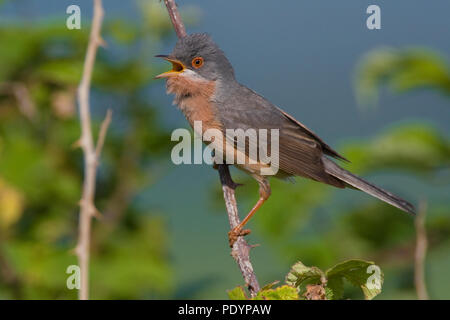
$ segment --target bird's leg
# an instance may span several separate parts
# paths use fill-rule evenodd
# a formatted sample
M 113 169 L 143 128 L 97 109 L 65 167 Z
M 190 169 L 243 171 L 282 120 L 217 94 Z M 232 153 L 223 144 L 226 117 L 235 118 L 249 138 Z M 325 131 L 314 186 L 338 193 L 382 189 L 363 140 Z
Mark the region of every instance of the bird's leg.
M 233 245 L 239 236 L 243 236 L 247 235 L 252 231 L 249 229 L 242 229 L 250 219 L 269 197 L 271 193 L 269 182 L 264 178 L 260 176 L 254 176 L 256 180 L 257 180 L 259 184 L 259 188 L 260 198 L 244 219 L 235 227 L 228 233 L 230 247 L 233 247 Z

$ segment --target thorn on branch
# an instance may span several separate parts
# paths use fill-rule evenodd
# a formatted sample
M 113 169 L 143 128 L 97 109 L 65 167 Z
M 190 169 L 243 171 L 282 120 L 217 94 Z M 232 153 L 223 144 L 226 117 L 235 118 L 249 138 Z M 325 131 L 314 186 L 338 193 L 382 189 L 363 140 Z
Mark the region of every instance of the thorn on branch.
M 105 48 L 107 48 L 107 44 L 105 40 L 101 37 L 100 37 L 96 40 L 98 45 L 99 46 Z
M 79 257 L 80 255 L 81 257 L 82 252 L 81 248 L 78 244 L 74 249 L 71 250 L 71 252 Z
M 92 206 L 90 212 L 92 216 L 93 217 L 94 217 L 98 220 L 103 220 L 103 216 L 99 210 L 93 205 Z
M 77 149 L 82 147 L 82 139 L 80 138 L 78 139 L 74 142 L 72 143 L 71 148 L 73 149 Z
M 100 129 L 96 147 L 96 154 L 97 158 L 99 158 L 105 141 L 107 131 L 112 119 L 112 110 L 108 108 L 105 118 L 102 123 Z

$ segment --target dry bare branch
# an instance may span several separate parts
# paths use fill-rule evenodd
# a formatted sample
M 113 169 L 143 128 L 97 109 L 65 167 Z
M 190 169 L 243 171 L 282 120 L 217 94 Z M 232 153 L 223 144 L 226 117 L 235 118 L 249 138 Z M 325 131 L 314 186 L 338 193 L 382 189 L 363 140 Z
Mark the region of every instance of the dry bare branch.
M 182 21 L 179 13 L 177 9 L 177 4 L 176 6 L 175 0 L 164 0 L 166 6 L 168 11 L 169 16 L 171 20 L 178 38 L 182 38 L 187 35 L 185 27 Z
M 425 277 L 425 260 L 427 249 L 428 244 L 425 226 L 425 218 L 427 209 L 427 205 L 426 201 L 422 200 L 419 205 L 419 209 L 418 214 L 415 220 L 416 236 L 415 264 L 415 271 L 414 278 L 417 295 L 419 300 L 427 300 L 429 299 L 426 286 Z
M 260 287 L 251 263 L 249 254 L 251 247 L 241 235 L 233 245 L 231 254 L 237 263 L 247 286 L 252 297 L 254 297 L 260 289 Z M 235 195 L 235 189 L 237 186 L 232 179 L 227 165 L 218 165 L 218 169 L 222 186 L 226 208 L 227 211 L 231 230 L 232 229 L 237 226 L 240 222 Z
M 78 90 L 78 95 L 79 111 L 81 126 L 81 137 L 78 142 L 83 151 L 84 161 L 84 177 L 82 195 L 80 202 L 79 229 L 79 233 L 78 242 L 75 251 L 77 255 L 81 272 L 81 286 L 79 292 L 79 299 L 83 300 L 87 300 L 89 296 L 89 268 L 90 246 L 91 222 L 92 217 L 98 215 L 98 211 L 95 207 L 94 203 L 96 180 L 96 174 L 98 163 L 98 158 L 105 139 L 107 129 L 111 119 L 111 112 L 109 109 L 106 117 L 101 126 L 97 147 L 94 146 L 91 124 L 91 120 L 89 100 L 90 86 L 97 50 L 99 46 L 103 44 L 100 33 L 104 12 L 101 0 L 94 0 L 94 5 L 92 25 L 83 70 L 82 78 Z

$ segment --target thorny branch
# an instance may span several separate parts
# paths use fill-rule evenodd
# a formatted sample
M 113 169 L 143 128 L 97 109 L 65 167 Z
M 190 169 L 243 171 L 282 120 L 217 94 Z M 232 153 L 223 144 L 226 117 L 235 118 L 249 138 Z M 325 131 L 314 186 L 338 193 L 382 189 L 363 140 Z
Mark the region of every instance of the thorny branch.
M 231 254 L 236 261 L 240 269 L 250 293 L 252 297 L 256 295 L 260 288 L 250 260 L 249 254 L 251 247 L 241 235 L 234 244 L 232 248 Z M 233 228 L 240 223 L 235 195 L 236 184 L 232 181 L 229 170 L 228 165 L 218 165 L 218 169 L 223 191 L 225 203 L 231 228 Z M 178 37 L 179 38 L 186 36 L 186 32 L 185 27 L 181 19 L 174 0 L 163 0 L 166 6 L 171 20 Z
M 171 20 L 178 38 L 182 38 L 187 35 L 185 27 L 178 12 L 177 7 L 175 0 L 164 0 L 166 6 Z
M 260 289 L 260 287 L 251 263 L 249 254 L 252 247 L 247 243 L 243 236 L 239 236 L 237 241 L 233 245 L 231 254 L 236 261 L 240 269 L 251 296 L 254 297 Z M 237 226 L 240 222 L 235 195 L 235 189 L 237 186 L 232 179 L 229 170 L 228 165 L 220 164 L 218 168 L 224 196 L 225 203 L 229 219 L 230 227 L 232 229 Z
M 417 295 L 419 300 L 428 300 L 428 296 L 425 279 L 425 260 L 428 243 L 427 238 L 425 226 L 425 220 L 427 205 L 425 201 L 421 201 L 419 205 L 419 209 L 418 214 L 415 221 L 416 235 L 415 263 L 414 272 L 415 270 L 414 278 Z
M 104 43 L 100 34 L 104 13 L 101 0 L 94 0 L 94 5 L 92 25 L 83 70 L 82 78 L 78 90 L 79 111 L 81 126 L 81 137 L 77 144 L 82 148 L 84 159 L 84 179 L 82 193 L 82 197 L 80 201 L 79 230 L 78 242 L 75 250 L 79 263 L 81 275 L 81 286 L 79 292 L 79 299 L 83 300 L 87 300 L 89 296 L 89 259 L 91 224 L 91 217 L 100 215 L 95 207 L 94 203 L 96 180 L 96 173 L 100 154 L 111 118 L 111 112 L 109 109 L 101 127 L 96 147 L 94 144 L 91 125 L 91 120 L 89 98 L 90 85 L 98 47 Z

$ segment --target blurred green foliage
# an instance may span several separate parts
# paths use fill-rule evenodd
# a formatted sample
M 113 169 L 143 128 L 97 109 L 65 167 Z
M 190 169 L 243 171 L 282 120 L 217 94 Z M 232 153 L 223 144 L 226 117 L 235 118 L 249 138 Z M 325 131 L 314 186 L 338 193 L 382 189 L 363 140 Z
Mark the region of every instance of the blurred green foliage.
M 395 169 L 397 171 L 406 171 L 412 174 L 420 174 L 427 175 L 431 177 L 437 174 L 441 169 L 450 167 L 450 139 L 438 131 L 430 125 L 419 123 L 410 123 L 406 125 L 399 125 L 388 129 L 370 142 L 364 141 L 349 143 L 343 148 L 343 152 L 351 158 L 354 164 L 348 165 L 353 170 L 361 173 L 366 172 L 371 172 L 385 168 Z
M 426 88 L 437 90 L 447 95 L 450 94 L 450 65 L 443 57 L 430 49 L 422 48 L 396 49 L 387 47 L 385 48 L 375 49 L 362 58 L 356 70 L 355 79 L 356 96 L 358 101 L 362 104 L 377 101 L 379 95 L 380 87 L 385 83 L 393 92 L 404 92 L 409 90 Z
M 71 147 L 80 135 L 75 98 L 76 88 L 80 79 L 88 37 L 88 22 L 82 30 L 68 31 L 61 22 L 43 21 L 31 28 L 11 23 L 0 25 L 0 281 L 0 299 L 57 299 L 76 298 L 78 292 L 65 288 L 67 266 L 78 263 L 72 251 L 77 241 L 77 223 L 83 166 L 81 150 Z M 167 37 L 171 28 L 163 8 L 157 4 L 141 2 L 142 24 L 106 19 L 102 33 L 108 45 L 108 50 L 100 49 L 94 73 L 92 88 L 93 99 L 92 108 L 95 135 L 108 106 L 113 108 L 113 122 L 108 133 L 99 171 L 96 199 L 97 206 L 103 214 L 101 223 L 94 222 L 92 236 L 91 287 L 92 299 L 168 297 L 174 286 L 167 248 L 167 223 L 158 212 L 147 211 L 132 201 L 146 185 L 154 181 L 157 171 L 165 168 L 160 156 L 167 153 L 168 133 L 160 126 L 154 106 L 143 93 L 153 84 L 149 80 L 160 71 L 149 63 L 147 54 Z M 115 59 L 119 52 L 121 60 Z

